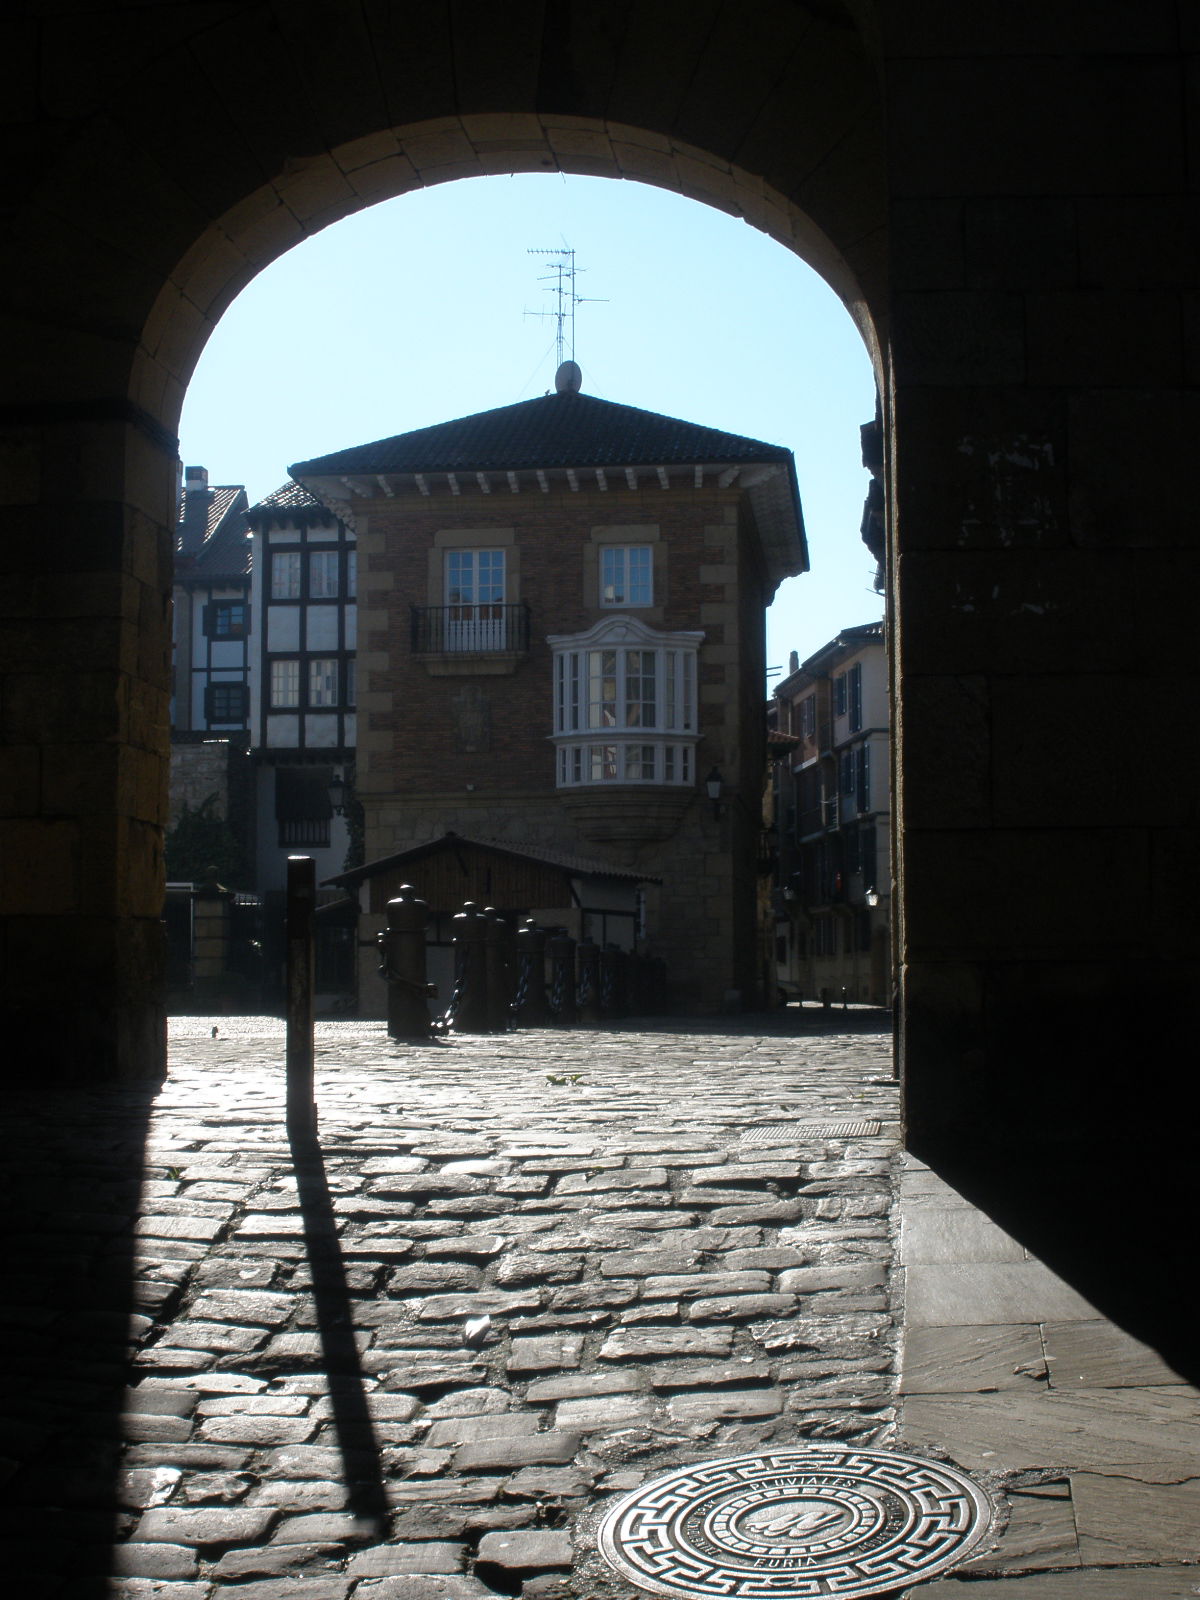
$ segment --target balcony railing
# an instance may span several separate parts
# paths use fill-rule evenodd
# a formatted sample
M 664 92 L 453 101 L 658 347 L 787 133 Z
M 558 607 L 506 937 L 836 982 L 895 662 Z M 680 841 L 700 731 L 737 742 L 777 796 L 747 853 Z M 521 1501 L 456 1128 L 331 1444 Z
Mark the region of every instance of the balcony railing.
M 524 653 L 529 647 L 529 607 L 523 602 L 509 604 L 488 603 L 455 605 L 439 607 L 411 607 L 411 636 L 413 654 L 424 655 L 460 653 L 471 654 Z

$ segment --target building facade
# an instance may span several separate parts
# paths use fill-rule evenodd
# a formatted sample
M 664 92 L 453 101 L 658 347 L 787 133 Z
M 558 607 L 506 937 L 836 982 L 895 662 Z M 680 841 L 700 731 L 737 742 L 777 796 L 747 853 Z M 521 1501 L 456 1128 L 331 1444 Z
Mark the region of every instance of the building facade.
M 356 786 L 364 813 L 366 862 L 402 854 L 451 832 L 516 848 L 526 844 L 597 860 L 646 883 L 639 948 L 666 961 L 678 1003 L 707 1007 L 750 1003 L 762 988 L 754 957 L 757 849 L 766 740 L 762 706 L 764 610 L 780 580 L 807 564 L 793 460 L 788 450 L 583 395 L 575 363 L 565 363 L 553 394 L 298 464 L 291 474 L 353 534 L 362 557 L 361 689 Z
M 187 810 L 216 824 L 227 823 L 241 844 L 240 869 L 248 882 L 254 866 L 250 795 L 246 759 L 252 626 L 250 548 L 245 521 L 247 494 L 241 485 L 210 486 L 205 467 L 186 467 L 179 506 L 173 567 L 172 680 L 168 830 L 175 829 Z M 193 863 L 198 875 L 208 863 Z M 168 867 L 174 852 L 168 848 Z
M 776 973 L 781 990 L 791 998 L 889 1005 L 892 991 L 890 940 L 890 713 L 887 660 L 883 622 L 845 629 L 801 664 L 793 652 L 789 674 L 775 689 L 774 722 L 780 734 L 790 736 L 775 768 L 775 811 L 779 855 L 776 894 Z
M 178 517 L 173 580 L 173 693 L 171 707 L 172 731 L 177 735 L 237 734 L 247 729 L 249 708 L 250 550 L 244 517 L 248 502 L 245 488 L 239 485 L 210 486 L 205 467 L 186 467 Z

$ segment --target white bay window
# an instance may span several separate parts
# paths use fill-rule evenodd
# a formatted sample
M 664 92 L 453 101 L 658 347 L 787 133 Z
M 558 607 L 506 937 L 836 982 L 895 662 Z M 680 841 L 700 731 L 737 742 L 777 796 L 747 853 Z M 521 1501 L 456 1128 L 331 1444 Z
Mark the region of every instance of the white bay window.
M 557 747 L 557 787 L 608 784 L 692 785 L 695 780 L 695 748 L 697 740 L 697 655 L 703 633 L 660 633 L 631 618 L 601 622 L 583 634 L 549 638 L 554 657 L 554 741 Z

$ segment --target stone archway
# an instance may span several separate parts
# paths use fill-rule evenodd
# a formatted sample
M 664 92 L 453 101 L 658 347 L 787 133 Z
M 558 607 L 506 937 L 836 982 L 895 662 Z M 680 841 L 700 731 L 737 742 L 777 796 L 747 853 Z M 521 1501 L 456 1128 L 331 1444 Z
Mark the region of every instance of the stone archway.
M 162 1070 L 160 983 L 161 830 L 165 776 L 169 581 L 177 467 L 174 432 L 188 378 L 211 329 L 238 290 L 276 255 L 343 215 L 419 186 L 485 173 L 558 170 L 657 183 L 744 218 L 798 251 L 839 290 L 881 364 L 884 218 L 879 94 L 856 31 L 838 4 L 749 15 L 716 5 L 705 18 L 676 5 L 507 8 L 502 19 L 457 18 L 438 31 L 429 12 L 379 6 L 361 27 L 329 0 L 304 9 L 241 4 L 212 27 L 151 15 L 135 39 L 107 14 L 77 16 L 73 33 L 42 24 L 30 41 L 77 89 L 56 142 L 42 126 L 44 161 L 19 213 L 14 258 L 42 263 L 39 273 L 18 274 L 11 301 L 22 313 L 7 414 L 6 455 L 14 476 L 11 523 L 37 596 L 41 644 L 10 688 L 9 736 L 20 746 L 7 919 L 13 1026 L 60 1076 L 151 1078 Z M 41 1026 L 60 989 L 54 971 L 70 951 L 75 1004 L 52 1040 Z M 114 70 L 101 81 L 86 77 L 89 50 L 107 52 Z
M 1162 761 L 1155 784 L 1130 779 L 1113 746 L 1132 741 L 1141 761 L 1180 747 L 1180 686 L 1193 682 L 1192 450 L 1200 419 L 1195 352 L 1195 43 L 1174 0 L 1141 6 L 943 7 L 916 0 L 586 1 L 493 8 L 236 0 L 216 9 L 68 3 L 11 28 L 3 455 L 6 606 L 1 728 L 8 809 L 4 965 L 12 1058 L 96 1077 L 151 1075 L 160 1066 L 158 894 L 167 696 L 166 604 L 177 407 L 206 330 L 249 275 L 305 233 L 409 184 L 515 167 L 636 175 L 743 212 L 803 253 L 875 325 L 887 420 L 900 740 L 902 1047 L 912 1137 L 923 1150 L 970 1140 L 1030 1148 L 1061 1139 L 1080 1148 L 1129 1124 L 1120 1089 L 1130 1061 L 1154 1063 L 1136 1110 L 1147 1139 L 1164 1107 L 1180 1107 L 1188 999 L 1198 971 L 1187 883 L 1196 851 L 1190 762 Z

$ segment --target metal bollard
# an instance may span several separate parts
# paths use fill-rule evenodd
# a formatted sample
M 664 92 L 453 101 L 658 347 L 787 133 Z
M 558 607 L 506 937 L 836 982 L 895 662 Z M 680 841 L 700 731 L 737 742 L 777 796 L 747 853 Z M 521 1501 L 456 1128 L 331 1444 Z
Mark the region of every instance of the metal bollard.
M 581 1024 L 595 1026 L 600 1019 L 599 970 L 599 949 L 590 938 L 578 943 L 579 974 L 577 996 L 578 1015 Z
M 546 943 L 546 951 L 550 963 L 551 977 L 548 1004 L 553 1019 L 558 1025 L 569 1026 L 577 1020 L 575 972 L 576 943 L 563 928 L 549 930 Z
M 551 1015 L 546 986 L 546 965 L 547 931 L 536 924 L 533 918 L 527 918 L 515 937 L 518 950 L 518 985 L 512 1008 L 514 1019 L 521 1026 L 541 1026 L 550 1020 Z
M 455 991 L 450 1005 L 443 1020 L 446 1028 L 465 1033 L 480 1033 L 488 1031 L 485 949 L 487 923 L 476 902 L 468 901 L 452 920 L 455 957 Z
M 510 1007 L 512 996 L 508 955 L 509 930 L 504 920 L 493 907 L 487 906 L 483 913 L 486 923 L 484 945 L 484 960 L 487 1026 L 489 1032 L 506 1032 L 511 1019 Z
M 312 1139 L 318 1129 L 314 1094 L 314 1008 L 315 962 L 314 921 L 315 902 L 315 864 L 312 857 L 291 855 L 287 861 L 287 888 L 285 929 L 287 1002 L 286 1019 L 286 1120 L 289 1136 Z
M 432 1028 L 426 1000 L 436 994 L 436 986 L 426 980 L 426 930 L 430 915 L 427 903 L 417 897 L 413 885 L 403 884 L 397 895 L 386 904 L 387 929 L 376 937 L 381 957 L 378 972 L 388 980 L 387 1031 L 390 1037 L 400 1039 L 427 1039 Z

